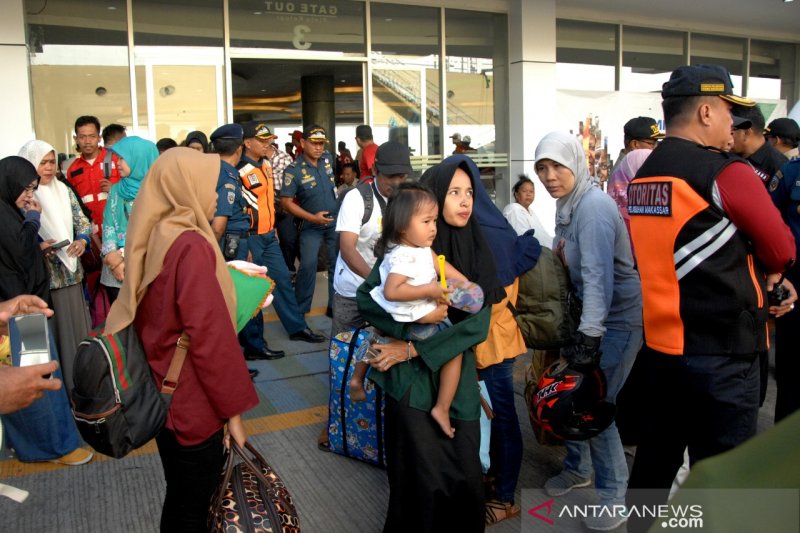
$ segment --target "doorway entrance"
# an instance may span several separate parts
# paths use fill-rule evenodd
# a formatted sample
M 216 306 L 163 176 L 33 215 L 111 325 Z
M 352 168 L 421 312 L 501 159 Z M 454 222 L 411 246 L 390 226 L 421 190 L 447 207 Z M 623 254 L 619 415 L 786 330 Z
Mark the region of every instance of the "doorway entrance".
M 337 139 L 344 141 L 351 152 L 355 153 L 355 127 L 365 123 L 364 76 L 365 64 L 361 62 L 320 61 L 271 59 L 231 59 L 233 112 L 234 122 L 257 120 L 266 122 L 278 137 L 279 145 L 283 150 L 283 144 L 291 141 L 291 133 L 295 130 L 302 130 L 303 118 L 301 91 L 302 79 L 306 77 L 330 77 L 333 82 L 335 121 L 335 128 L 327 132 L 330 140 L 329 151 L 336 157 Z

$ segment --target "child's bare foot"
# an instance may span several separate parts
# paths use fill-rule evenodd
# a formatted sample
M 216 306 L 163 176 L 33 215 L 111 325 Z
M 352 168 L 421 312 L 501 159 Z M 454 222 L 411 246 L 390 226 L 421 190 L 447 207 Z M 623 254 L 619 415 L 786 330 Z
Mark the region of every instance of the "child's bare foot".
M 352 401 L 356 402 L 365 401 L 366 399 L 366 392 L 362 381 L 354 378 L 350 380 L 349 385 L 350 397 Z
M 449 410 L 445 409 L 437 404 L 431 411 L 431 414 L 434 419 L 440 426 L 443 432 L 450 438 L 454 438 L 455 431 L 450 422 Z

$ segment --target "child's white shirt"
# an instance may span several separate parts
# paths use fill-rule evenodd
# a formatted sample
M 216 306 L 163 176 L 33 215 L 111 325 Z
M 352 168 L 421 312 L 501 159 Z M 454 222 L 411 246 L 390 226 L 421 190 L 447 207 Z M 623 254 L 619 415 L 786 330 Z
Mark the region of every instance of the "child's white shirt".
M 436 301 L 428 298 L 410 301 L 388 301 L 384 295 L 384 286 L 390 273 L 401 275 L 409 278 L 406 283 L 416 286 L 428 284 L 436 279 L 437 275 L 430 246 L 422 248 L 403 245 L 395 245 L 386 253 L 379 269 L 381 280 L 381 285 L 372 289 L 370 293 L 374 301 L 390 314 L 399 322 L 414 322 L 436 309 L 437 305 Z

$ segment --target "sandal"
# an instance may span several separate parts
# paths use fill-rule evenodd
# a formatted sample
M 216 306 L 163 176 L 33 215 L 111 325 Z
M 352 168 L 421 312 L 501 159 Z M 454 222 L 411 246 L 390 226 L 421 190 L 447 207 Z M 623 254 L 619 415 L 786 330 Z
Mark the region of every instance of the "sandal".
M 318 448 L 320 451 L 331 452 L 330 448 L 328 434 L 327 427 L 324 427 L 318 438 Z
M 513 518 L 520 515 L 521 511 L 520 507 L 512 503 L 501 502 L 493 499 L 485 503 L 485 522 L 486 526 L 490 526 L 507 519 Z

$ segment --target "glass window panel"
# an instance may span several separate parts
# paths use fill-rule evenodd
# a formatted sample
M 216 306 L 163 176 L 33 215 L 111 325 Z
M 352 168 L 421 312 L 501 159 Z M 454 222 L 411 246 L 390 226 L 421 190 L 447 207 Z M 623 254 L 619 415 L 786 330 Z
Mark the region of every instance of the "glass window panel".
M 172 0 L 165 2 L 154 0 L 135 0 L 132 5 L 134 37 L 136 46 L 188 46 L 219 47 L 223 46 L 223 0 Z
M 332 56 L 364 56 L 366 48 L 365 41 L 364 1 L 330 0 L 323 3 L 261 0 L 237 0 L 229 2 L 230 16 L 231 46 L 233 55 L 247 54 L 249 49 L 259 49 L 259 53 L 273 53 L 293 51 L 309 51 Z
M 622 90 L 626 91 L 645 92 L 660 91 L 664 82 L 668 80 L 672 71 L 676 68 L 684 64 L 684 42 L 685 33 L 681 32 L 625 26 L 623 29 L 622 40 L 623 51 Z
M 224 68 L 222 0 L 174 0 L 166 4 L 161 2 L 137 0 L 133 4 L 134 51 L 137 79 L 137 101 L 140 129 L 148 131 L 154 140 L 169 136 L 180 143 L 190 131 L 200 130 L 208 134 L 218 126 L 224 116 Z
M 439 9 L 434 8 L 388 4 L 372 4 L 372 64 L 373 134 L 377 143 L 395 140 L 409 146 L 413 155 L 438 154 L 439 137 L 441 128 L 439 70 Z
M 102 124 L 117 123 L 130 127 L 132 123 L 130 85 L 128 62 L 126 5 L 124 0 L 109 0 L 103 3 L 103 7 L 89 10 L 82 2 L 71 0 L 44 3 L 39 0 L 25 0 L 25 6 L 30 54 L 34 125 L 37 137 L 50 143 L 60 152 L 76 153 L 72 130 L 75 119 L 82 115 L 96 115 Z
M 718 64 L 727 68 L 731 75 L 741 77 L 743 73 L 743 63 L 745 43 L 745 39 L 696 33 L 692 33 L 690 44 L 690 64 Z M 740 94 L 741 90 L 741 83 L 737 83 L 734 77 L 735 93 Z
M 423 7 L 389 4 L 371 4 L 373 88 L 373 135 L 377 143 L 396 140 L 409 146 L 413 155 L 439 154 L 439 137 L 441 130 L 440 105 L 439 58 L 439 9 Z
M 559 89 L 596 90 L 606 90 L 611 91 L 615 90 L 614 75 L 616 51 L 616 36 L 617 26 L 613 25 L 580 21 L 556 19 L 557 61 L 557 81 Z M 584 68 L 590 64 L 594 67 Z
M 460 148 L 451 143 L 450 137 L 456 133 L 470 138 L 469 151 L 483 154 L 508 153 L 508 139 L 502 134 L 498 137 L 497 133 L 507 131 L 507 115 L 508 85 L 507 74 L 508 50 L 507 15 L 450 9 L 445 12 L 447 87 L 447 123 L 444 128 L 445 142 L 444 153 L 465 149 L 463 143 Z M 508 173 L 504 168 L 480 164 L 485 185 L 493 198 L 495 191 L 495 178 Z
M 769 41 L 751 40 L 750 67 L 750 78 L 748 86 L 748 96 L 757 99 L 779 99 L 786 96 L 782 90 L 783 80 L 790 84 L 795 78 L 795 67 L 796 45 Z

